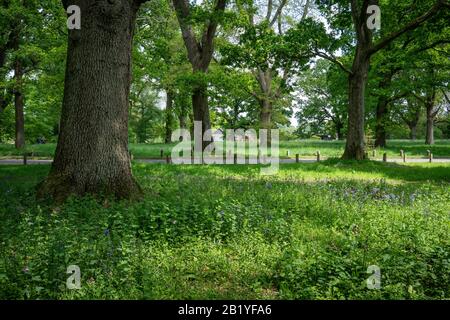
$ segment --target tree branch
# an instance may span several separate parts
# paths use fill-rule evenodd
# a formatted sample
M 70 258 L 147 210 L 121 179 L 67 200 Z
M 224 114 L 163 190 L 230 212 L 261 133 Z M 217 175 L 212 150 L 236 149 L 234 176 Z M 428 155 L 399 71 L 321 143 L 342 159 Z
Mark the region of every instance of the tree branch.
M 228 0 L 218 0 L 212 14 L 212 18 L 207 25 L 203 34 L 201 45 L 202 52 L 201 53 L 202 64 L 205 68 L 210 63 L 214 49 L 213 46 L 213 41 L 215 37 L 217 28 L 219 23 L 219 15 L 224 12 Z
M 198 43 L 191 25 L 187 20 L 190 16 L 190 13 L 188 0 L 173 0 L 173 3 L 181 29 L 183 39 L 187 49 L 188 53 L 189 59 L 193 65 L 198 65 L 201 59 L 199 44 Z
M 273 0 L 268 0 L 267 11 L 266 17 L 266 21 L 268 21 L 269 22 L 271 18 L 272 14 L 273 6 Z
M 441 90 L 442 92 L 444 97 L 448 104 L 449 103 L 450 105 L 450 97 L 446 95 L 448 94 L 442 89 Z
M 275 14 L 269 24 L 270 27 L 272 27 L 276 22 L 279 16 L 281 15 L 282 11 L 287 3 L 287 0 L 282 0 Z
M 320 52 L 317 48 L 315 50 L 315 54 L 318 56 L 323 58 L 334 63 L 339 66 L 342 70 L 349 74 L 352 74 L 352 71 L 349 69 L 340 61 L 335 57 L 327 54 L 323 52 Z
M 425 22 L 436 14 L 443 5 L 443 0 L 438 0 L 429 11 L 414 20 L 399 30 L 392 33 L 373 46 L 369 51 L 369 56 L 383 49 L 393 41 L 405 33 L 413 30 L 417 28 Z
M 306 2 L 304 8 L 304 9 L 301 20 L 299 21 L 301 21 L 305 20 L 309 12 L 309 9 L 311 4 L 311 0 L 306 0 Z
M 448 39 L 440 39 L 424 47 L 418 49 L 414 51 L 414 53 L 418 53 L 429 50 L 429 49 L 433 49 L 438 46 L 442 44 L 449 44 L 450 42 L 450 40 Z

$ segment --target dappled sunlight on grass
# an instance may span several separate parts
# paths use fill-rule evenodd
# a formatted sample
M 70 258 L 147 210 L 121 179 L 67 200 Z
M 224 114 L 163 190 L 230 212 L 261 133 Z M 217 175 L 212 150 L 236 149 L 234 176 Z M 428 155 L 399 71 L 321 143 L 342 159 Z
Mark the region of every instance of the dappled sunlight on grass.
M 450 243 L 448 224 L 450 206 L 449 177 L 450 165 L 440 164 L 401 165 L 388 163 L 330 160 L 319 163 L 281 165 L 278 175 L 260 176 L 260 166 L 183 166 L 133 163 L 133 171 L 144 191 L 144 197 L 139 203 L 94 197 L 72 198 L 57 206 L 35 201 L 35 186 L 48 172 L 50 165 L 30 166 L 0 166 L 0 277 L 0 298 L 33 299 L 439 299 L 448 298 L 449 274 L 448 258 Z M 83 288 L 77 292 L 65 290 L 67 264 L 77 264 L 83 273 Z M 366 290 L 367 266 L 379 265 L 383 275 L 383 288 L 376 291 Z

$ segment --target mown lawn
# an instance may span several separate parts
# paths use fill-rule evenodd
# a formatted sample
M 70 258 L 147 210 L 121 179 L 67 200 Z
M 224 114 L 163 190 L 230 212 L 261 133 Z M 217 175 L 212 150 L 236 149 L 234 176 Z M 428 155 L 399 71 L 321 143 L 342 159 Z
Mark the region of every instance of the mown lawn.
M 134 164 L 133 171 L 145 191 L 145 200 L 135 203 L 87 198 L 70 200 L 60 207 L 37 202 L 34 198 L 34 187 L 48 172 L 49 166 L 0 166 L 0 299 L 307 299 L 450 299 L 450 164 L 427 164 L 403 165 L 368 162 L 359 163 L 330 160 L 322 163 L 283 165 L 276 176 L 260 176 L 258 166 L 177 166 Z M 81 290 L 66 290 L 66 270 L 69 265 L 78 265 L 81 270 Z M 366 283 L 367 269 L 372 264 L 381 268 L 381 290 L 369 290 Z
M 427 156 L 428 150 L 432 152 L 435 157 L 450 157 L 450 140 L 438 140 L 435 145 L 431 146 L 426 145 L 421 141 L 399 140 L 388 141 L 388 147 L 384 149 L 377 149 L 375 158 L 381 158 L 383 153 L 387 153 L 389 158 L 400 158 L 400 151 L 403 150 L 409 158 L 422 158 Z M 280 156 L 287 157 L 288 150 L 291 158 L 294 158 L 297 153 L 302 157 L 314 157 L 319 150 L 323 157 L 340 157 L 344 153 L 345 141 L 299 140 L 301 141 L 280 141 Z M 156 158 L 160 158 L 160 152 L 162 149 L 165 155 L 169 155 L 175 144 L 130 144 L 130 149 L 135 159 Z M 45 145 L 30 145 L 26 147 L 28 152 L 32 152 L 34 157 L 53 157 L 56 145 L 54 144 L 47 144 Z M 15 149 L 13 145 L 0 144 L 0 158 L 5 158 L 18 156 L 22 156 L 24 151 Z M 252 154 L 257 154 L 257 151 L 253 149 Z M 369 156 L 373 156 L 371 151 Z

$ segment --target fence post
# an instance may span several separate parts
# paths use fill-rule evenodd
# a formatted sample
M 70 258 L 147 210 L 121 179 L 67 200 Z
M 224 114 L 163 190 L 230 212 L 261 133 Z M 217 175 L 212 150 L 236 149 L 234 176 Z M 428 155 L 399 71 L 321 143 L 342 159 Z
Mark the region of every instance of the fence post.
M 433 155 L 430 151 L 429 158 L 429 162 L 432 163 L 433 159 Z
M 387 153 L 384 153 L 383 156 L 383 162 L 387 162 Z
M 27 160 L 28 154 L 25 152 L 23 155 L 23 165 L 27 165 Z
M 403 152 L 403 163 L 406 163 L 406 154 L 407 153 Z
M 162 148 L 160 151 L 160 158 L 164 158 L 164 151 Z
M 299 163 L 299 154 L 296 154 L 296 163 Z
M 404 150 L 400 150 L 400 157 L 403 158 L 404 156 Z
M 320 162 L 321 160 L 321 156 L 320 151 L 317 151 L 317 162 Z

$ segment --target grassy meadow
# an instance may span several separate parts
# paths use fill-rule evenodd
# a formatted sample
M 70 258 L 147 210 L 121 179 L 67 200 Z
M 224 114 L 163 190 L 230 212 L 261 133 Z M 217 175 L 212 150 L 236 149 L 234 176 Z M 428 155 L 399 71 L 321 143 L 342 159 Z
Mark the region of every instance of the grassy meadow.
M 400 164 L 369 162 L 346 162 L 330 160 L 321 163 L 281 165 L 278 175 L 260 176 L 259 166 L 175 166 L 135 163 L 132 170 L 146 193 L 142 201 L 133 203 L 108 199 L 74 198 L 59 206 L 36 201 L 34 195 L 35 185 L 48 174 L 49 166 L 0 166 L 0 299 L 370 299 L 450 299 L 450 164 Z M 68 265 L 79 265 L 81 272 L 81 290 L 66 290 L 67 270 Z M 367 268 L 376 264 L 381 270 L 381 290 L 367 289 Z

